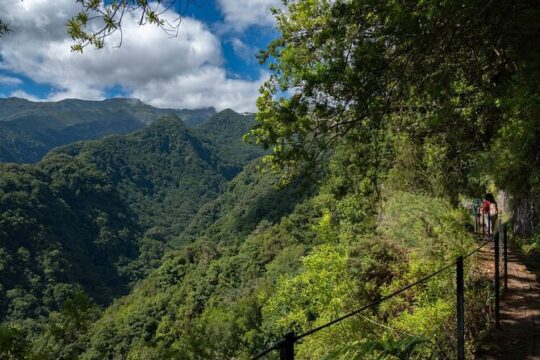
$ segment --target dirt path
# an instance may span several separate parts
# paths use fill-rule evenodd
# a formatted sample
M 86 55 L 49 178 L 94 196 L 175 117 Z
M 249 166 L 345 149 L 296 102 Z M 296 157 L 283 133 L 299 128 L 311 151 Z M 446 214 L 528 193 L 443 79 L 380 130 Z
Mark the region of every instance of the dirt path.
M 538 281 L 540 273 L 538 264 L 527 263 L 528 259 L 522 255 L 515 249 L 509 250 L 508 277 L 508 289 L 503 291 L 501 299 L 501 329 L 492 331 L 488 338 L 484 341 L 478 353 L 477 359 L 484 359 L 488 360 L 495 359 L 513 360 L 522 359 L 540 359 L 540 285 Z

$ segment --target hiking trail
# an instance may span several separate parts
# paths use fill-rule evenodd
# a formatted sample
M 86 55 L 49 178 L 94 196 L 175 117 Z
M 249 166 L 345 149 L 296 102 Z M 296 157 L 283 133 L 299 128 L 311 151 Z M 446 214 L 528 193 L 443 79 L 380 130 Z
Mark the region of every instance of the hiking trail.
M 540 263 L 536 262 L 531 258 L 525 256 L 517 248 L 508 246 L 508 289 L 503 290 L 501 298 L 501 329 L 492 329 L 487 337 L 481 342 L 476 358 L 485 360 L 500 359 L 508 360 L 529 359 L 540 359 L 540 284 L 538 280 L 540 276 Z M 486 259 L 493 259 L 493 245 L 483 251 Z M 493 273 L 493 265 L 491 261 L 485 265 L 492 267 L 488 270 Z

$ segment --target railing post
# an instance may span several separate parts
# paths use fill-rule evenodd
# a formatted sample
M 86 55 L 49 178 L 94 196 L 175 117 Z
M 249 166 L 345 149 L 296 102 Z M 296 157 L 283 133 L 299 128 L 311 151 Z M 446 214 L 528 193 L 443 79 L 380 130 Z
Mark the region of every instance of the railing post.
M 495 326 L 497 329 L 500 328 L 500 287 L 499 264 L 500 259 L 499 248 L 499 233 L 497 233 L 494 238 L 495 256 L 495 264 L 494 262 L 495 268 L 494 280 L 495 302 Z
M 508 254 L 507 233 L 507 223 L 503 223 L 503 246 L 504 256 L 504 286 L 505 290 L 508 289 Z
M 457 342 L 457 360 L 465 360 L 464 347 L 465 343 L 464 334 L 465 334 L 464 330 L 464 278 L 463 261 L 463 257 L 461 256 L 456 259 L 456 314 L 457 326 L 456 330 Z
M 488 217 L 487 215 L 488 220 L 487 227 L 488 238 L 491 239 L 492 235 L 492 221 L 491 216 L 488 211 Z
M 291 333 L 286 334 L 281 343 L 280 344 L 280 349 L 279 347 L 280 355 L 280 360 L 294 360 L 294 344 L 296 340 L 294 332 L 289 332 Z

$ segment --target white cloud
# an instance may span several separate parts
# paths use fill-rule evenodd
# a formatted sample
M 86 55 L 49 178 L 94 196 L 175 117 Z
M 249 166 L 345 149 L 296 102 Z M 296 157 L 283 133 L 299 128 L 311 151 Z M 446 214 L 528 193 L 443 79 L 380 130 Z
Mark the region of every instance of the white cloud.
M 238 111 L 255 111 L 255 101 L 259 88 L 262 84 L 263 80 L 257 81 L 250 81 L 234 79 L 228 79 L 223 69 L 216 67 L 205 67 L 200 69 L 192 74 L 180 76 L 176 76 L 166 81 L 152 81 L 143 86 L 139 87 L 134 91 L 133 96 L 141 100 L 157 107 L 168 107 L 172 104 L 182 104 L 181 107 L 192 108 L 198 107 L 202 104 L 212 105 L 218 109 L 222 109 L 230 107 Z M 162 94 L 158 99 L 152 96 L 156 93 Z M 265 79 L 267 74 L 261 73 L 261 79 Z M 190 89 L 189 92 L 178 91 L 180 89 Z
M 0 42 L 1 69 L 17 74 L 23 74 L 36 82 L 51 85 L 55 90 L 46 97 L 52 101 L 66 98 L 101 99 L 105 97 L 107 88 L 121 87 L 128 96 L 139 97 L 144 101 L 154 105 L 174 108 L 214 106 L 219 109 L 229 107 L 239 111 L 254 111 L 259 86 L 263 79 L 250 81 L 227 78 L 219 39 L 200 21 L 190 18 L 183 19 L 178 37 L 170 38 L 155 26 L 139 26 L 137 14 L 124 16 L 122 46 L 117 48 L 119 33 L 109 39 L 104 49 L 98 50 L 87 48 L 83 54 L 70 52 L 71 39 L 66 36 L 65 22 L 80 9 L 74 0 L 56 0 L 53 7 L 49 0 L 27 0 L 13 2 L 0 1 L 0 14 L 12 26 L 13 32 Z M 172 22 L 177 15 L 171 12 L 163 15 Z
M 225 19 L 225 26 L 236 31 L 242 31 L 248 27 L 253 25 L 262 26 L 272 26 L 275 24 L 275 20 L 271 12 L 271 8 L 278 8 L 282 7 L 281 0 L 218 0 L 219 7 Z
M 18 78 L 9 76 L 1 75 L 0 73 L 0 85 L 13 86 L 22 84 L 22 80 Z
M 24 98 L 25 99 L 36 102 L 42 101 L 46 101 L 45 100 L 34 96 L 22 90 L 14 90 L 10 95 L 10 97 Z
M 247 45 L 241 40 L 239 38 L 233 37 L 230 41 L 232 45 L 234 52 L 237 56 L 241 58 L 247 63 L 255 63 L 256 59 L 256 54 L 258 50 L 256 48 Z

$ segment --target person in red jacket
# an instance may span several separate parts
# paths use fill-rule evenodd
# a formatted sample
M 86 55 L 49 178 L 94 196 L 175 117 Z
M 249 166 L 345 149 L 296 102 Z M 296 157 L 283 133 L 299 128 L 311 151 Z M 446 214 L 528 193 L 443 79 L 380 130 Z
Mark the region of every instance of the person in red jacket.
M 498 214 L 498 209 L 497 204 L 493 195 L 493 194 L 489 192 L 485 194 L 484 199 L 482 206 L 482 212 L 484 215 L 484 223 L 489 237 L 493 234 L 494 224 L 496 223 Z

